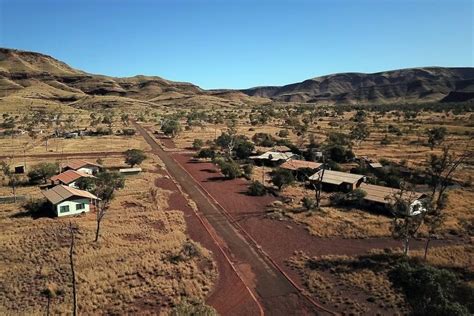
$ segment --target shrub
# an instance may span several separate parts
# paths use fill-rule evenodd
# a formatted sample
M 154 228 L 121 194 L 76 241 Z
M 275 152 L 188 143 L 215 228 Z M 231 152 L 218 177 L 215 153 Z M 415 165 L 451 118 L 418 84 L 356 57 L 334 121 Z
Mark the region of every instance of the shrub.
M 58 164 L 50 163 L 43 163 L 45 162 L 34 165 L 28 173 L 27 175 L 31 183 L 38 183 L 42 180 L 45 184 L 47 180 L 47 179 L 56 174 L 58 170 Z
M 136 134 L 136 130 L 131 128 L 126 128 L 128 129 L 123 129 L 122 131 L 123 135 L 128 136 L 132 136 Z
M 193 149 L 199 150 L 200 149 L 204 146 L 204 141 L 201 139 L 194 139 L 193 143 L 192 144 Z
M 474 311 L 474 292 L 473 288 L 462 284 L 458 279 L 455 274 L 449 271 L 428 266 L 413 266 L 406 262 L 403 262 L 396 265 L 394 269 L 388 274 L 394 285 L 402 290 L 405 294 L 406 298 L 412 309 L 414 315 L 471 315 Z
M 289 131 L 287 129 L 283 129 L 279 131 L 278 134 L 279 137 L 285 138 L 289 136 Z
M 255 143 L 257 146 L 270 147 L 274 146 L 275 144 L 275 142 L 273 138 L 270 134 L 264 133 L 256 133 L 252 138 L 252 139 Z
M 248 164 L 247 164 L 243 166 L 243 170 L 244 176 L 248 179 L 250 179 L 253 171 L 254 165 L 250 163 Z
M 216 152 L 213 150 L 209 148 L 203 148 L 197 153 L 197 157 L 200 158 L 207 158 L 214 159 L 216 156 Z
M 315 209 L 317 204 L 315 199 L 308 197 L 303 197 L 302 201 L 303 207 L 309 211 Z
M 294 177 L 291 171 L 286 169 L 278 168 L 274 170 L 273 170 L 270 175 L 271 175 L 272 183 L 279 188 L 277 189 L 280 190 L 285 186 L 290 184 L 294 182 Z
M 249 157 L 253 151 L 254 149 L 254 145 L 249 141 L 247 140 L 241 139 L 236 142 L 236 144 L 234 148 L 235 155 L 240 159 L 245 159 Z
M 247 193 L 252 196 L 261 196 L 265 195 L 267 191 L 266 188 L 263 184 L 258 181 L 252 181 L 248 188 Z
M 220 162 L 219 160 L 219 166 L 223 175 L 228 179 L 234 179 L 241 176 L 242 173 L 238 164 L 231 160 L 232 161 L 225 161 L 221 160 Z

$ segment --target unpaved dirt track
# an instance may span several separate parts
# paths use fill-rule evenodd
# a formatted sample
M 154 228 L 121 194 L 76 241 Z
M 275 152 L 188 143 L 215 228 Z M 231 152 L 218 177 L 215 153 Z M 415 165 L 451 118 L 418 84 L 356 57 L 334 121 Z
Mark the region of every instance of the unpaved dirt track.
M 247 285 L 253 289 L 266 314 L 271 315 L 311 315 L 324 313 L 303 296 L 299 292 L 277 268 L 265 260 L 263 256 L 254 249 L 221 212 L 217 206 L 199 189 L 197 184 L 173 158 L 161 148 L 152 136 L 140 125 L 134 124 L 139 132 L 143 136 L 154 152 L 165 164 L 169 173 L 198 206 L 199 210 L 205 217 L 220 238 L 222 247 L 226 249 L 228 256 L 235 262 L 243 276 Z
M 124 152 L 122 151 L 104 151 L 100 152 L 99 151 L 95 152 L 80 152 L 60 153 L 56 152 L 44 153 L 38 153 L 22 155 L 0 155 L 0 159 L 12 158 L 16 158 L 20 159 L 25 157 L 28 158 L 64 158 L 71 157 L 69 158 L 76 157 L 100 157 L 100 158 L 116 156 L 123 156 Z

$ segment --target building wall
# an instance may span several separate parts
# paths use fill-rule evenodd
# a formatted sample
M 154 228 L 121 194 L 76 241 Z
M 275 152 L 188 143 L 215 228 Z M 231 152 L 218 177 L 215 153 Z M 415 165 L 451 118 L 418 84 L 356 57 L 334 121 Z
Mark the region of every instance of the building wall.
M 96 174 L 99 170 L 99 168 L 97 167 L 89 166 L 85 166 L 87 167 L 80 168 L 76 171 L 81 172 L 89 174 Z
M 80 214 L 84 212 L 89 212 L 90 210 L 90 201 L 89 199 L 81 198 L 77 198 L 75 199 L 67 200 L 55 205 L 55 210 L 58 217 L 71 215 Z M 61 206 L 69 206 L 69 212 L 64 213 L 60 213 L 60 210 Z M 85 208 L 80 210 L 76 210 L 76 206 L 81 203 L 85 203 Z

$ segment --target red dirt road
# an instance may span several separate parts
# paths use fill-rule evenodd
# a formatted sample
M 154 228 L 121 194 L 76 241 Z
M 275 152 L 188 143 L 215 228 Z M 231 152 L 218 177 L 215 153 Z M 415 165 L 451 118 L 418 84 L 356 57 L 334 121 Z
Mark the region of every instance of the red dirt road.
M 206 303 L 214 307 L 222 315 L 259 315 L 260 311 L 259 307 L 253 299 L 245 285 L 234 270 L 215 241 L 203 226 L 199 218 L 189 206 L 187 201 L 179 191 L 176 185 L 170 178 L 161 177 L 155 180 L 156 186 L 168 190 L 173 191 L 169 199 L 169 208 L 175 210 L 181 210 L 184 214 L 187 226 L 187 232 L 191 239 L 198 242 L 212 252 L 214 259 L 217 263 L 219 277 L 210 296 L 207 298 Z
M 199 186 L 181 166 L 166 152 L 158 145 L 155 139 L 140 126 L 135 124 L 136 128 L 149 144 L 153 150 L 165 164 L 168 172 L 197 205 L 199 209 L 199 214 L 210 224 L 221 247 L 236 266 L 247 287 L 251 288 L 259 303 L 263 308 L 266 314 L 273 315 L 304 315 L 324 313 L 326 311 L 313 301 L 303 295 L 285 275 L 265 256 L 246 239 L 212 199 L 205 194 Z M 227 300 L 227 296 L 221 295 L 223 301 Z M 218 291 L 214 291 L 215 295 L 219 295 Z

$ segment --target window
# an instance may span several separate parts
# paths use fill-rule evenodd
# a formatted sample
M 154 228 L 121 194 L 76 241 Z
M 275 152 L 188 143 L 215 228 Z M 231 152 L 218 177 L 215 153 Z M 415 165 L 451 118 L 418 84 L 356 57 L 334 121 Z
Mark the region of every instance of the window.
M 60 213 L 65 213 L 69 212 L 69 206 L 67 205 L 65 206 L 60 206 Z
M 85 203 L 78 203 L 80 204 L 76 204 L 76 210 L 84 210 L 85 208 Z

